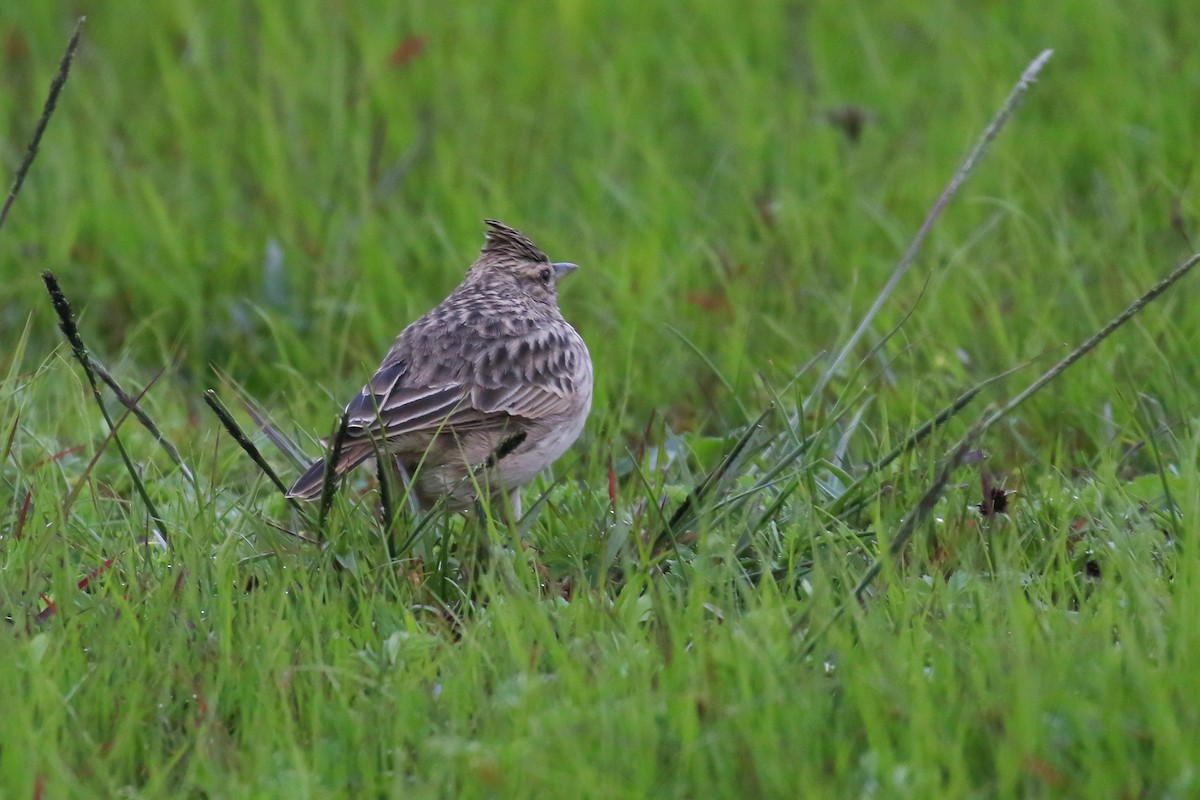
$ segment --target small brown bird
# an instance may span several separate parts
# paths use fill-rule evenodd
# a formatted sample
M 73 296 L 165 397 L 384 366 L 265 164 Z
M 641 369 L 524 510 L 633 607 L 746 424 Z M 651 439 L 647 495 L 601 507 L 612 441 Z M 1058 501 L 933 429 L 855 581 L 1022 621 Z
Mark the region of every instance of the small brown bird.
M 487 219 L 486 244 L 461 283 L 443 302 L 401 332 L 372 379 L 347 406 L 348 428 L 334 472 L 338 478 L 375 454 L 391 455 L 425 507 L 446 495 L 451 509 L 464 510 L 481 492 L 493 499 L 509 496 L 516 516 L 521 514 L 518 489 L 555 460 L 579 437 L 592 403 L 593 367 L 585 342 L 559 312 L 556 289 L 557 281 L 578 267 L 571 263 L 554 263 L 523 234 L 499 222 Z M 288 495 L 310 500 L 321 496 L 325 464 L 319 459 L 295 482 Z

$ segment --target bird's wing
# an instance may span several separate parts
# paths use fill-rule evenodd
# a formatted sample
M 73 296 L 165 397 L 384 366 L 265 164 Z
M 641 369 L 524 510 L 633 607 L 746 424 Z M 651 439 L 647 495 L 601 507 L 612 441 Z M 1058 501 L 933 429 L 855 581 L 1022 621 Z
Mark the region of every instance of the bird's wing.
M 411 367 L 405 360 L 388 360 L 346 408 L 347 430 L 334 471 L 335 478 L 341 476 L 375 454 L 384 441 L 397 439 L 407 434 L 436 431 L 440 427 L 459 423 L 459 418 L 470 411 L 467 402 L 469 391 L 462 382 L 447 381 L 439 385 L 414 385 Z M 288 492 L 288 496 L 311 500 L 320 496 L 324 486 L 325 459 L 318 459 L 295 483 Z
M 495 341 L 476 360 L 474 380 L 470 395 L 470 406 L 477 411 L 490 415 L 499 414 L 536 420 L 568 413 L 578 407 L 579 393 L 590 388 L 581 385 L 590 374 L 586 366 L 587 354 L 582 342 L 570 327 L 566 325 L 540 329 L 518 336 Z
M 392 439 L 409 434 L 453 425 L 457 427 L 470 424 L 473 417 L 469 399 L 469 386 L 461 380 L 429 381 L 413 381 L 408 362 L 399 361 L 383 366 L 346 408 L 348 420 L 348 433 L 351 438 L 371 438 Z
M 399 360 L 384 365 L 347 407 L 349 437 L 391 440 L 410 434 L 434 430 L 459 431 L 504 427 L 509 416 L 536 420 L 568 412 L 577 406 L 581 383 L 587 379 L 586 351 L 570 326 L 555 327 L 490 340 L 480 351 L 468 369 L 437 379 L 437 371 L 411 368 L 407 362 Z

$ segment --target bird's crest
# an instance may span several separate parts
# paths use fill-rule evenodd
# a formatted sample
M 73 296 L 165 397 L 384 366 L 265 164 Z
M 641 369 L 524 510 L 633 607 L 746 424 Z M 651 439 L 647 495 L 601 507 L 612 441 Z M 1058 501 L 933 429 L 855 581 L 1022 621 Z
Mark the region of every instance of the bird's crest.
M 485 232 L 486 241 L 480 253 L 485 256 L 492 255 L 539 262 L 548 262 L 548 257 L 538 248 L 534 245 L 530 239 L 520 232 L 498 221 L 489 219 L 484 221 L 489 229 Z

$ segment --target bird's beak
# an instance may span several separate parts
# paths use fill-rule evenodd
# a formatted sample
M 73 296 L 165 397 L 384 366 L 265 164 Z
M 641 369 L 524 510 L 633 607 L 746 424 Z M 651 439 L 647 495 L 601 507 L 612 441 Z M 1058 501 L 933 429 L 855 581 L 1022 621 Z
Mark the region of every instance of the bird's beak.
M 566 262 L 556 262 L 551 265 L 554 267 L 556 279 L 560 279 L 567 274 L 574 271 L 579 268 L 577 264 Z

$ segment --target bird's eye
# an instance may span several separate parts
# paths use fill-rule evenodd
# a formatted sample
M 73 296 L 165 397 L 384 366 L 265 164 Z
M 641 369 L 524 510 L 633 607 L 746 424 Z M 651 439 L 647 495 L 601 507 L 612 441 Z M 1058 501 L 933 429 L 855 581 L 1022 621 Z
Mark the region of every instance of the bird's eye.
M 546 267 L 539 272 L 538 277 L 541 282 L 548 285 L 551 281 L 553 274 L 553 269 Z

